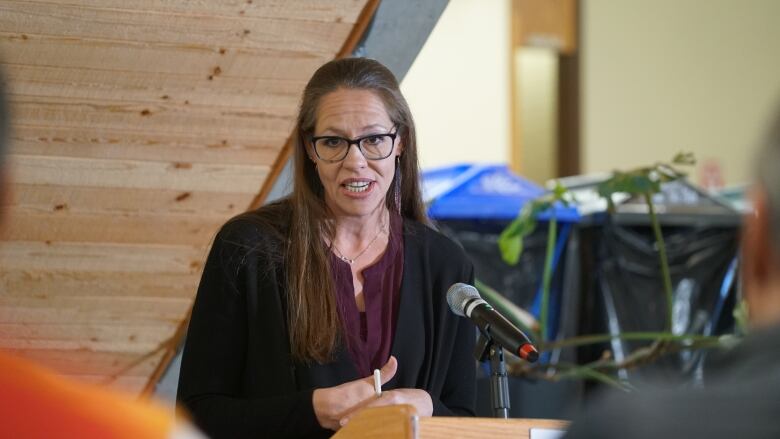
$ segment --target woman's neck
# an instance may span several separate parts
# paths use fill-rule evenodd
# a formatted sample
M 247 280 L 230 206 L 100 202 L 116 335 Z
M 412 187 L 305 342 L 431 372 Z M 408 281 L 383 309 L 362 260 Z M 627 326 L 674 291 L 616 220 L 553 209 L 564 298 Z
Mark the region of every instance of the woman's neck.
M 369 215 L 357 217 L 345 216 L 339 216 L 335 217 L 334 240 L 340 242 L 355 244 L 372 240 L 377 234 L 387 230 L 389 223 L 389 211 L 385 206 L 381 206 Z

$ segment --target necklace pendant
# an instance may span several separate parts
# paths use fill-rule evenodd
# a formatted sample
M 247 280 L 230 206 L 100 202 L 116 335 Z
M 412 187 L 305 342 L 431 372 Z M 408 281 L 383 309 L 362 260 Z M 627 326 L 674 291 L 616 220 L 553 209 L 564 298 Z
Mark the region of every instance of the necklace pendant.
M 331 242 L 331 245 L 337 254 L 335 255 L 343 261 L 351 265 L 367 251 L 374 243 L 385 230 L 384 225 L 382 225 L 373 238 L 366 247 L 352 259 L 348 258 Z

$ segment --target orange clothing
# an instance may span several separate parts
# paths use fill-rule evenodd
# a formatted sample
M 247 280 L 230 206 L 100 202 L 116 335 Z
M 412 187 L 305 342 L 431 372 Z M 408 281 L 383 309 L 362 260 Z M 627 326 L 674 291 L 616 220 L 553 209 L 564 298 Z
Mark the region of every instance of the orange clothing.
M 163 409 L 93 385 L 79 383 L 57 375 L 28 361 L 0 352 L 0 437 L 7 438 L 115 438 L 171 438 L 176 424 L 173 414 Z

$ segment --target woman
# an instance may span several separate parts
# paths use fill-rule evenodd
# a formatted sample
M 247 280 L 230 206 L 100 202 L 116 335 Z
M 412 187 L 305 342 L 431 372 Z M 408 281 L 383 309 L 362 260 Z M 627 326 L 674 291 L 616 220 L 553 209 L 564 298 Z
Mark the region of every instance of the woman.
M 473 415 L 475 391 L 474 328 L 448 310 L 445 293 L 454 282 L 473 282 L 473 267 L 457 245 L 425 225 L 426 218 L 420 192 L 414 123 L 407 105 L 391 72 L 374 60 L 352 58 L 329 62 L 316 71 L 305 89 L 296 126 L 293 193 L 288 199 L 233 218 L 218 233 L 207 261 L 193 310 L 181 367 L 178 399 L 189 409 L 198 425 L 212 437 L 328 437 L 361 407 L 401 403 L 413 405 L 420 415 Z M 374 369 L 381 369 L 384 392 L 377 398 L 370 375 Z

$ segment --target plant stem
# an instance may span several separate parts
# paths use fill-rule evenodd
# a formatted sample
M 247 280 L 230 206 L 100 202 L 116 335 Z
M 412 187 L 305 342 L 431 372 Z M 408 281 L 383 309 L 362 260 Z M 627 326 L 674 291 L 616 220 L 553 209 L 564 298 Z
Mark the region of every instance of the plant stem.
M 543 284 L 540 311 L 540 332 L 542 341 L 548 341 L 548 336 L 547 332 L 549 308 L 550 291 L 550 287 L 552 275 L 552 268 L 555 245 L 557 238 L 557 220 L 555 212 L 553 210 L 549 224 L 547 240 L 547 245 L 546 252 L 543 275 Z
M 665 244 L 659 222 L 654 209 L 654 205 L 650 193 L 645 192 L 644 197 L 648 207 L 651 221 L 659 253 L 660 266 L 666 298 L 667 305 L 666 330 L 671 332 L 673 315 L 673 292 L 667 257 Z
M 589 379 L 603 383 L 626 392 L 636 390 L 629 382 L 623 382 L 597 370 L 587 366 L 582 366 L 580 367 L 576 367 L 564 372 L 559 373 L 558 379 Z
M 717 343 L 720 338 L 716 336 L 693 335 L 689 334 L 675 335 L 669 332 L 627 332 L 615 335 L 607 334 L 598 334 L 578 336 L 540 346 L 539 349 L 544 351 L 558 349 L 568 347 L 573 347 L 606 342 L 614 339 L 631 340 L 644 340 L 653 341 L 658 340 L 681 341 L 687 340 L 694 342 L 710 341 Z

